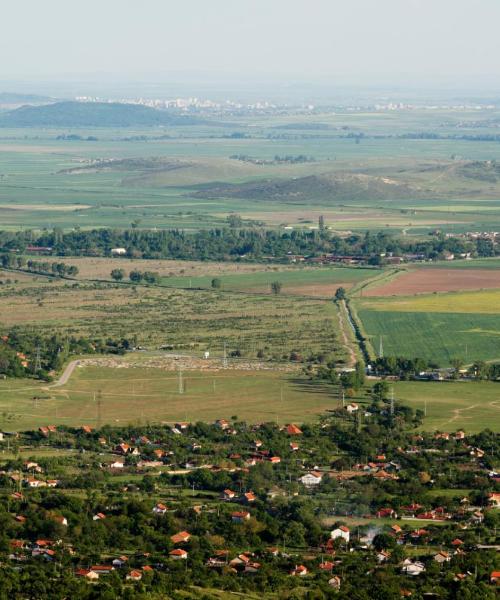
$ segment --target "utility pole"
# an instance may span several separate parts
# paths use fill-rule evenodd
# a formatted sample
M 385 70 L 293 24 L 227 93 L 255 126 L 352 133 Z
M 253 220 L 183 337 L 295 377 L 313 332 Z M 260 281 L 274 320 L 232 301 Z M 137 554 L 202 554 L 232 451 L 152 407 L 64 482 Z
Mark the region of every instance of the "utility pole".
M 101 415 L 102 403 L 102 393 L 100 389 L 98 390 L 97 399 L 97 426 L 100 430 L 101 426 L 101 421 L 102 413 Z
M 38 343 L 36 350 L 35 366 L 34 367 L 35 373 L 41 370 L 41 361 L 40 350 L 40 346 Z
M 395 388 L 391 387 L 391 395 L 390 412 L 392 418 L 394 415 L 394 389 Z
M 184 392 L 183 375 L 182 368 L 183 367 L 179 366 L 178 379 L 178 384 L 179 394 L 183 394 Z
M 427 399 L 424 399 L 424 415 L 426 418 L 427 414 Z
M 226 350 L 226 342 L 224 342 L 223 355 L 223 367 L 226 368 L 228 367 L 227 353 Z

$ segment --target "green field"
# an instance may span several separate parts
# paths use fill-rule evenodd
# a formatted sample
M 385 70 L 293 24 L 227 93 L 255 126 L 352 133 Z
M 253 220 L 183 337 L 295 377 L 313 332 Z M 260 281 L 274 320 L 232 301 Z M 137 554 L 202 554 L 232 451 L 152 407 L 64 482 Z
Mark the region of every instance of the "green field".
M 378 270 L 370 269 L 334 267 L 304 268 L 297 267 L 292 270 L 283 270 L 275 266 L 272 270 L 241 274 L 223 274 L 219 277 L 222 289 L 242 291 L 248 291 L 269 292 L 271 282 L 278 281 L 282 283 L 282 294 L 295 293 L 307 295 L 331 297 L 338 286 L 349 287 L 366 280 L 378 274 Z M 213 277 L 208 275 L 192 277 L 188 276 L 166 277 L 162 278 L 161 284 L 174 287 L 210 288 Z
M 99 421 L 98 399 L 100 394 L 100 409 L 101 423 L 120 425 L 156 422 L 194 421 L 236 417 L 249 422 L 277 421 L 281 424 L 315 420 L 327 410 L 338 406 L 338 394 L 334 388 L 311 385 L 299 376 L 272 371 L 227 370 L 187 371 L 183 373 L 184 393 L 179 393 L 178 373 L 150 368 L 126 368 L 86 367 L 76 369 L 67 385 L 52 389 L 28 380 L 0 382 L 0 428 L 22 430 L 46 424 L 61 424 L 77 426 L 84 424 L 95 426 Z M 32 400 L 37 395 L 43 399 Z
M 155 368 L 130 366 L 126 368 L 91 366 L 76 369 L 67 384 L 61 387 L 51 387 L 28 380 L 0 381 L 0 430 L 23 430 L 46 424 L 58 424 L 72 426 L 105 424 L 118 425 L 201 420 L 208 421 L 235 416 L 249 422 L 275 421 L 279 423 L 315 421 L 326 412 L 339 406 L 339 394 L 335 387 L 309 382 L 298 374 L 263 370 L 241 370 L 235 365 L 229 369 L 218 368 L 207 370 L 187 370 L 183 372 L 184 393 L 179 393 L 179 377 L 177 372 Z M 427 410 L 423 425 L 424 430 L 464 431 L 471 433 L 487 428 L 500 432 L 500 384 L 491 382 L 396 382 L 394 386 L 396 400 L 415 409 Z
M 479 360 L 500 360 L 500 293 L 497 289 L 488 291 L 464 292 L 420 295 L 416 297 L 406 297 L 356 300 L 357 314 L 372 346 L 377 349 L 382 338 L 384 354 L 389 356 L 420 357 L 434 361 L 443 366 L 448 365 L 453 358 L 459 358 L 467 363 Z
M 500 433 L 500 383 L 492 382 L 447 382 L 398 382 L 394 383 L 395 396 L 398 401 L 415 409 L 426 410 L 427 415 L 424 420 L 424 430 L 438 430 L 451 432 L 462 429 L 469 433 L 475 433 L 487 428 Z

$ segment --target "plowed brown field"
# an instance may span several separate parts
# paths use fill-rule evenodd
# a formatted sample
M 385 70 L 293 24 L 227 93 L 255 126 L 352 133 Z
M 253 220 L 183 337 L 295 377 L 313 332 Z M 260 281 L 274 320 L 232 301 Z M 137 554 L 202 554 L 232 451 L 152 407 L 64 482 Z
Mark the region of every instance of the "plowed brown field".
M 392 280 L 377 287 L 370 288 L 364 291 L 363 296 L 403 296 L 427 293 L 500 288 L 500 270 L 478 269 L 468 269 L 424 268 L 405 272 Z

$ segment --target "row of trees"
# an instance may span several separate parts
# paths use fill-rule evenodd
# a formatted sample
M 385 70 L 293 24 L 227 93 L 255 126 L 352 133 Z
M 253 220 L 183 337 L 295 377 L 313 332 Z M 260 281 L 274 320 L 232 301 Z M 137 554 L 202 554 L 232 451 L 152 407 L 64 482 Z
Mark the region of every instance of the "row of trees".
M 316 230 L 303 230 L 285 231 L 264 229 L 260 227 L 242 228 L 243 220 L 237 215 L 231 215 L 227 227 L 190 233 L 178 230 L 153 231 L 136 228 L 122 230 L 114 229 L 74 230 L 66 233 L 60 229 L 38 233 L 33 231 L 13 232 L 0 230 L 0 249 L 5 252 L 14 251 L 21 255 L 28 246 L 34 244 L 51 248 L 54 253 L 61 256 L 110 256 L 112 248 L 123 247 L 127 249 L 127 256 L 131 258 L 165 258 L 211 260 L 233 260 L 243 257 L 258 259 L 265 257 L 285 258 L 291 254 L 314 256 L 330 253 L 341 255 L 357 255 L 377 259 L 384 253 L 402 254 L 407 253 L 419 254 L 428 258 L 436 258 L 447 252 L 457 254 L 469 252 L 479 256 L 489 256 L 500 255 L 500 246 L 489 240 L 468 240 L 435 236 L 427 240 L 397 237 L 387 232 L 356 234 L 343 237 L 334 234 L 323 226 Z
M 79 271 L 77 267 L 73 265 L 69 265 L 63 262 L 37 261 L 13 254 L 2 254 L 0 258 L 1 264 L 5 268 L 25 270 L 46 275 L 54 275 L 62 277 L 75 277 Z
M 139 283 L 144 282 L 152 284 L 158 283 L 160 281 L 160 277 L 159 273 L 150 271 L 146 271 L 132 270 L 129 274 L 129 280 L 135 283 Z M 124 269 L 118 268 L 112 270 L 110 274 L 113 280 L 118 282 L 124 280 L 126 275 Z

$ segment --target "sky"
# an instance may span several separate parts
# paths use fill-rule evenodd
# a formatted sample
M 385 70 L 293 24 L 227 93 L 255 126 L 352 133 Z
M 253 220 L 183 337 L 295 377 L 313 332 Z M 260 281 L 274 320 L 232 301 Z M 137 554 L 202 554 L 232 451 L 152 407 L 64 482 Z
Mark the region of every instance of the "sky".
M 161 81 L 169 77 L 195 80 L 256 81 L 299 81 L 317 84 L 404 85 L 500 86 L 500 37 L 497 32 L 500 21 L 500 0 L 84 0 L 5 0 L 2 7 L 0 43 L 0 79 L 20 81 L 71 79 L 145 80 Z

